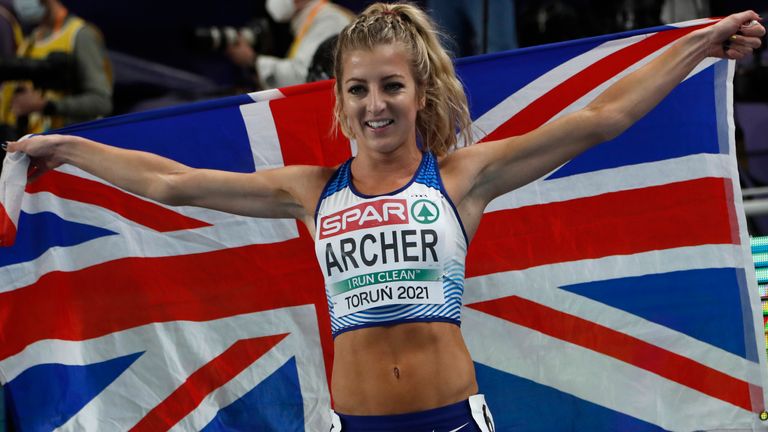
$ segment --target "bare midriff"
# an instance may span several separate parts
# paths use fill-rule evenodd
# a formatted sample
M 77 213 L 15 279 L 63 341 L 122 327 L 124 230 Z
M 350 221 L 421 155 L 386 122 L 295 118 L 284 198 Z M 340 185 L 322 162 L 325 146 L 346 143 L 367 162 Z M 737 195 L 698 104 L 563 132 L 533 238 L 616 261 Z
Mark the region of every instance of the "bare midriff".
M 422 411 L 452 404 L 466 399 L 477 392 L 474 366 L 463 339 L 459 326 L 450 323 L 435 322 L 431 323 L 413 323 L 367 328 L 345 332 L 335 338 L 332 389 L 335 410 L 340 413 L 352 415 L 388 415 Z

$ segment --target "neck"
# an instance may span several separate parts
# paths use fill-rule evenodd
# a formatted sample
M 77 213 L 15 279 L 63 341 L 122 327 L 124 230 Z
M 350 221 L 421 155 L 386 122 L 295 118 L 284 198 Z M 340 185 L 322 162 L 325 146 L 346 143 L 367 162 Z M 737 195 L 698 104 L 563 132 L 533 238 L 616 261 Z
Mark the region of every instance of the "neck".
M 415 145 L 404 145 L 390 153 L 381 153 L 369 151 L 360 151 L 352 164 L 352 175 L 356 188 L 363 193 L 370 195 L 374 195 L 391 192 L 400 188 L 409 182 L 420 165 L 422 158 L 422 153 Z

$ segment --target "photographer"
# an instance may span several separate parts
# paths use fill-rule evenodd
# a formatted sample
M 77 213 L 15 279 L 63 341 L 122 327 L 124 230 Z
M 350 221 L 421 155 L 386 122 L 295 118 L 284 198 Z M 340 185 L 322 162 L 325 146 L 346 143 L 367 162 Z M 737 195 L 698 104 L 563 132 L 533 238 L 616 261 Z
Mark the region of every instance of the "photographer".
M 319 45 L 327 39 L 339 33 L 350 21 L 352 17 L 351 12 L 326 0 L 266 0 L 266 10 L 275 22 L 282 23 L 290 22 L 290 26 L 294 39 L 285 58 L 281 58 L 259 54 L 241 37 L 237 42 L 227 48 L 227 54 L 234 63 L 242 67 L 251 69 L 257 82 L 264 89 L 286 86 L 305 82 L 309 65 Z
M 109 114 L 112 108 L 112 90 L 111 67 L 106 55 L 102 36 L 96 28 L 69 12 L 59 0 L 14 0 L 14 6 L 19 19 L 25 26 L 34 27 L 29 37 L 22 43 L 17 52 L 19 60 L 38 65 L 35 69 L 30 68 L 30 76 L 16 77 L 20 81 L 4 82 L 0 108 L 2 122 L 14 128 L 16 137 L 29 133 L 38 133 L 70 124 L 93 119 Z M 46 71 L 50 79 L 44 80 L 33 71 Z
M 23 40 L 22 30 L 14 11 L 11 0 L 0 0 L 0 58 L 7 58 L 15 56 L 16 50 L 18 46 Z

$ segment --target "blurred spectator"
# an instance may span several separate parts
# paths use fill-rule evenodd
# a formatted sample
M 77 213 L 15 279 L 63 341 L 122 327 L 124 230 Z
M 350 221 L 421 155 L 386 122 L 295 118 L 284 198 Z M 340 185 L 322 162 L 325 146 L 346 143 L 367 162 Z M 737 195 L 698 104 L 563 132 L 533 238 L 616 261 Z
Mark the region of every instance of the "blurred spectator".
M 19 81 L 7 82 L 3 84 L 2 100 L 0 100 L 0 113 L 3 123 L 15 127 L 17 137 L 30 133 L 38 133 L 73 123 L 94 119 L 110 113 L 112 108 L 112 87 L 111 66 L 107 57 L 101 33 L 92 25 L 74 15 L 58 0 L 14 0 L 15 11 L 23 25 L 34 27 L 30 35 L 19 47 L 17 53 L 19 60 L 27 61 L 24 70 L 29 70 L 30 76 L 18 76 Z M 42 70 L 54 70 L 44 76 L 37 73 Z
M 15 57 L 18 45 L 22 43 L 23 37 L 21 27 L 13 10 L 12 0 L 0 0 L 0 61 L 13 58 Z M 4 408 L 2 397 L 2 392 L 0 392 L 0 424 L 4 418 L 3 410 Z M 5 125 L 0 123 L 0 139 L 9 135 L 7 131 L 3 130 Z M 6 152 L 0 148 L 0 164 L 1 164 Z M 2 166 L 0 165 L 0 171 L 2 170 Z
M 15 56 L 18 45 L 22 42 L 23 38 L 22 30 L 13 8 L 12 0 L 0 0 L 0 58 L 11 58 Z
M 334 55 L 336 44 L 338 39 L 338 35 L 334 35 L 322 42 L 316 51 L 309 66 L 307 75 L 306 82 L 313 82 L 333 78 L 334 72 Z
M 447 34 L 453 36 L 456 47 L 452 49 L 457 57 L 467 56 L 513 49 L 518 47 L 516 27 L 515 0 L 428 0 L 426 4 L 436 22 Z
M 661 18 L 664 23 L 673 23 L 708 17 L 710 16 L 710 10 L 709 1 L 705 0 L 666 0 L 663 4 L 661 14 Z
M 352 17 L 351 12 L 326 0 L 267 0 L 266 9 L 273 20 L 279 23 L 289 22 L 294 39 L 285 58 L 281 58 L 259 54 L 241 37 L 236 44 L 230 45 L 226 53 L 235 64 L 251 70 L 261 88 L 273 88 L 297 84 L 305 82 L 309 66 L 316 51 L 322 42 L 339 33 L 350 21 Z

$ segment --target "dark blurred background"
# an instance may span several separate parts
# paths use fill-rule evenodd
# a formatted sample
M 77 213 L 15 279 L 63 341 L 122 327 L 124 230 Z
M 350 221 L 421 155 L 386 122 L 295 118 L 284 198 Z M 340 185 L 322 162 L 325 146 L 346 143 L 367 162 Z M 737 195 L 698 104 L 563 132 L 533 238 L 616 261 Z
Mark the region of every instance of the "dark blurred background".
M 248 83 L 242 76 L 242 72 L 221 53 L 208 51 L 196 45 L 193 35 L 195 28 L 213 26 L 230 26 L 238 28 L 249 25 L 255 18 L 262 17 L 269 22 L 272 33 L 273 54 L 284 54 L 291 41 L 288 25 L 272 23 L 265 14 L 263 0 L 193 0 L 134 0 L 126 3 L 100 0 L 63 0 L 64 4 L 73 12 L 97 25 L 103 32 L 115 68 L 115 114 L 196 98 L 211 97 L 247 89 Z M 662 24 L 660 15 L 664 0 L 570 0 L 548 1 L 514 0 L 518 40 L 521 47 Z M 744 9 L 768 10 L 767 0 L 713 0 L 692 3 L 704 3 L 712 16 L 721 16 Z M 359 13 L 370 1 L 340 0 L 335 2 Z M 164 98 L 152 104 L 145 104 L 144 99 Z M 175 96 L 167 96 L 168 89 L 175 90 Z M 414 2 L 424 6 L 427 1 Z

